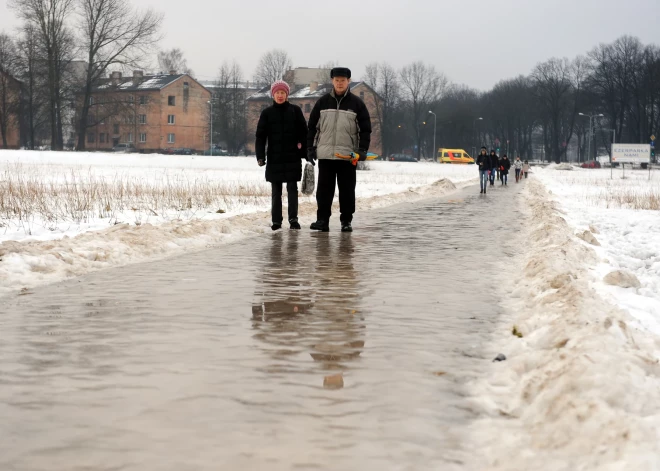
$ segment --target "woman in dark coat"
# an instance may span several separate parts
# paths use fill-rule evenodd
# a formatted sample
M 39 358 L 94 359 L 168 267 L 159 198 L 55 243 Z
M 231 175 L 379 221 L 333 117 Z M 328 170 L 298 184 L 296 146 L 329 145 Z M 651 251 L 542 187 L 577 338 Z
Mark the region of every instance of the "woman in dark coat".
M 298 219 L 298 192 L 297 183 L 302 177 L 302 161 L 306 156 L 306 147 L 307 125 L 301 108 L 288 102 L 290 89 L 287 83 L 283 81 L 277 81 L 271 85 L 271 94 L 274 101 L 272 105 L 262 111 L 257 127 L 255 148 L 257 161 L 260 166 L 266 165 L 265 179 L 271 183 L 272 189 L 272 230 L 277 230 L 281 228 L 283 219 L 282 212 L 282 185 L 286 181 L 288 200 L 288 217 L 291 229 L 301 229 Z
M 503 154 L 502 158 L 500 161 L 500 170 L 502 185 L 507 185 L 508 176 L 508 172 L 511 166 L 511 163 L 506 154 Z

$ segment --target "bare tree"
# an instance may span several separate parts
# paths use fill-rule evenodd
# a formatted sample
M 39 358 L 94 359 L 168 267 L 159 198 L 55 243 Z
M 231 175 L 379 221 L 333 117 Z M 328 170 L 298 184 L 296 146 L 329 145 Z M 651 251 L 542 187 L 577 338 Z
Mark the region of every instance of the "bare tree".
M 213 142 L 222 141 L 226 143 L 228 151 L 232 154 L 238 154 L 247 142 L 247 120 L 246 91 L 243 85 L 244 76 L 240 67 L 235 61 L 231 63 L 225 62 L 220 68 L 216 82 L 216 91 L 213 101 Z
M 14 42 L 10 36 L 4 33 L 0 33 L 0 133 L 2 140 L 2 144 L 4 148 L 8 148 L 8 134 L 10 126 L 17 126 L 18 122 L 18 113 L 20 92 L 18 88 L 19 86 L 16 80 L 13 76 L 16 72 L 16 48 Z
M 390 64 L 385 63 L 372 63 L 367 65 L 364 80 L 379 96 L 381 100 L 375 99 L 375 116 L 372 117 L 381 131 L 383 156 L 387 156 L 391 151 L 393 134 L 396 124 L 393 120 L 393 114 L 400 101 L 400 86 L 396 70 Z
M 178 48 L 174 48 L 169 50 L 159 51 L 157 57 L 159 70 L 165 73 L 172 71 L 176 71 L 178 73 L 194 75 L 193 70 L 188 67 L 187 62 L 182 51 Z
M 21 30 L 17 45 L 17 62 L 18 76 L 23 82 L 24 101 L 21 115 L 23 120 L 21 138 L 23 145 L 30 149 L 34 149 L 37 142 L 48 138 L 49 134 L 48 127 L 49 119 L 48 102 L 49 104 L 47 63 L 40 45 L 36 28 L 32 23 L 26 23 Z
M 160 38 L 158 34 L 163 16 L 150 9 L 140 13 L 131 7 L 129 0 L 79 0 L 80 28 L 83 34 L 82 42 L 87 64 L 84 82 L 84 87 L 78 120 L 78 150 L 85 150 L 86 128 L 98 124 L 89 119 L 90 109 L 95 104 L 90 100 L 94 85 L 100 78 L 104 77 L 110 67 L 115 66 L 126 68 L 140 66 Z
M 566 150 L 574 133 L 575 121 L 578 112 L 577 107 L 580 101 L 584 81 L 586 77 L 586 70 L 584 58 L 579 57 L 572 64 L 567 58 L 561 59 L 554 58 L 536 66 L 531 76 L 535 86 L 535 94 L 538 100 L 544 131 L 544 145 L 549 156 L 558 162 L 566 158 Z
M 274 49 L 261 56 L 254 75 L 254 81 L 262 86 L 267 86 L 278 80 L 281 80 L 286 72 L 292 68 L 292 61 L 286 51 L 278 49 Z
M 403 94 L 408 106 L 409 123 L 417 148 L 418 159 L 422 148 L 422 131 L 421 126 L 433 104 L 438 101 L 449 83 L 444 75 L 436 71 L 434 67 L 425 65 L 423 62 L 416 62 L 403 68 L 400 73 Z
M 329 61 L 325 63 L 318 66 L 319 71 L 316 78 L 317 81 L 322 84 L 331 82 L 330 72 L 334 67 L 338 67 L 339 65 L 338 61 Z
M 62 91 L 62 75 L 69 63 L 73 49 L 71 33 L 67 27 L 67 20 L 74 7 L 74 0 L 10 0 L 9 4 L 18 14 L 20 18 L 33 25 L 38 34 L 38 39 L 40 46 L 45 52 L 44 56 L 47 63 L 51 145 L 54 150 L 61 150 L 63 146 L 62 127 L 62 108 L 63 104 Z

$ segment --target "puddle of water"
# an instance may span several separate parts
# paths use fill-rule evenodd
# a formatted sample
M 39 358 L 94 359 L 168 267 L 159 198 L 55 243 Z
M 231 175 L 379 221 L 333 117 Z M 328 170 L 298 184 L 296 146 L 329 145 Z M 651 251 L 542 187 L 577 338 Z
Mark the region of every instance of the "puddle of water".
M 157 262 L 111 270 L 34 291 L 31 296 L 16 297 L 0 320 L 0 470 L 52 470 L 357 469 L 471 469 L 467 463 L 475 457 L 463 433 L 475 414 L 468 403 L 465 383 L 479 374 L 494 354 L 483 349 L 497 317 L 498 264 L 517 232 L 510 192 L 491 192 L 487 201 L 467 189 L 444 199 L 357 215 L 354 234 L 281 232 L 213 250 Z

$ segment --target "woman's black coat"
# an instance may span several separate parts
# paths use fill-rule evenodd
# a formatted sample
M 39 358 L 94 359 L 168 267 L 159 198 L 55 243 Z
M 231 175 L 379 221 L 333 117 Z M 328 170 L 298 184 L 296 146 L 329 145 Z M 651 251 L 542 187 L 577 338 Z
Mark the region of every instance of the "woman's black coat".
M 306 158 L 306 147 L 307 125 L 304 116 L 300 107 L 292 104 L 287 101 L 282 104 L 275 103 L 262 111 L 257 127 L 255 148 L 257 160 L 266 160 L 266 180 L 270 182 L 285 182 L 300 181 L 302 177 L 302 159 Z

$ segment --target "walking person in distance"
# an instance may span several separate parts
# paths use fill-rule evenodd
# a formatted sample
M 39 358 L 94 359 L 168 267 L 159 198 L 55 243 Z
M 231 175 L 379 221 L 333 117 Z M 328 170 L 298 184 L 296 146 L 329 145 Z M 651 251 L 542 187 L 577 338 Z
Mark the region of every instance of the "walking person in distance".
M 489 176 L 490 186 L 494 186 L 495 176 L 498 170 L 499 166 L 499 159 L 495 151 L 491 149 L 490 159 L 491 163 L 490 164 L 491 171 Z
M 503 154 L 502 158 L 500 162 L 500 171 L 502 184 L 503 186 L 507 186 L 508 176 L 508 172 L 511 166 L 511 163 L 508 158 L 506 154 Z
M 491 160 L 487 152 L 486 147 L 482 147 L 479 155 L 476 162 L 479 171 L 480 185 L 480 193 L 482 194 L 486 193 L 486 189 L 488 184 L 488 178 L 490 170 Z
M 515 173 L 516 183 L 518 183 L 522 177 L 523 163 L 520 159 L 519 155 L 518 157 L 517 155 L 515 162 L 514 160 L 514 165 Z

